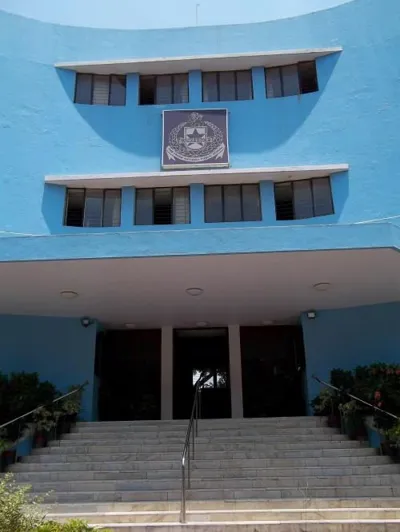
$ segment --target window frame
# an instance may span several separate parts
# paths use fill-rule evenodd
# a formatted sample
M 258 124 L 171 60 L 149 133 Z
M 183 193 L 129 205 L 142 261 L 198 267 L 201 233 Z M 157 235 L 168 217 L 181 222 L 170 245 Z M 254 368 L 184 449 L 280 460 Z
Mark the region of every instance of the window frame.
M 217 224 L 222 223 L 244 223 L 261 222 L 263 218 L 261 196 L 261 192 L 260 183 L 232 183 L 228 184 L 220 184 L 204 185 L 204 222 Z M 243 207 L 243 187 L 249 185 L 256 186 L 258 191 L 258 196 L 260 208 L 260 218 L 257 220 L 244 220 L 243 217 L 244 210 Z M 227 221 L 225 218 L 225 188 L 230 186 L 240 186 L 240 203 L 241 219 L 234 221 Z M 206 190 L 207 188 L 211 188 L 213 187 L 221 187 L 222 211 L 222 221 L 219 222 L 215 221 L 207 222 L 207 213 Z
M 122 200 L 122 190 L 118 188 L 106 189 L 91 189 L 79 187 L 80 188 L 66 187 L 66 195 L 64 205 L 63 227 L 91 228 L 106 227 L 114 228 L 121 227 Z M 85 219 L 86 203 L 87 191 L 91 190 L 100 190 L 102 193 L 102 206 L 101 225 L 95 226 L 85 226 L 84 223 Z M 76 226 L 71 225 L 67 225 L 69 194 L 69 190 L 83 191 L 83 212 L 82 225 Z M 109 191 L 119 191 L 120 207 L 119 224 L 114 226 L 115 225 L 104 225 L 104 209 L 106 197 L 106 193 Z
M 142 187 L 136 189 L 135 200 L 135 207 L 133 221 L 134 226 L 140 226 L 145 227 L 162 226 L 187 225 L 191 224 L 191 201 L 190 186 L 183 185 L 174 187 L 173 186 L 167 187 Z M 155 211 L 154 207 L 155 201 L 155 191 L 159 189 L 169 189 L 171 192 L 172 203 L 171 204 L 171 218 L 172 220 L 174 215 L 173 211 L 174 207 L 175 191 L 177 189 L 186 189 L 188 192 L 188 221 L 185 223 L 176 223 L 172 222 L 168 224 L 155 224 Z M 137 212 L 138 190 L 142 191 L 144 190 L 151 191 L 152 199 L 152 224 L 137 224 Z
M 280 65 L 272 67 L 264 67 L 265 93 L 266 99 L 270 100 L 273 99 L 286 98 L 292 96 L 300 96 L 308 94 L 312 94 L 320 91 L 318 75 L 317 62 L 315 59 L 307 61 L 303 61 L 286 65 Z M 305 92 L 301 92 L 301 88 L 300 71 L 299 65 L 306 64 L 309 63 L 313 63 L 314 65 L 316 77 L 316 91 Z M 297 83 L 299 90 L 297 94 L 289 95 L 284 95 L 284 85 L 282 69 L 294 66 L 296 67 L 297 77 Z M 274 69 L 278 69 L 279 73 L 280 84 L 280 88 L 281 96 L 268 97 L 268 71 Z
M 249 69 L 234 70 L 218 71 L 202 71 L 202 103 L 224 102 L 241 101 L 250 101 L 254 100 L 254 92 L 253 73 L 251 68 Z M 227 100 L 221 99 L 220 94 L 220 73 L 231 72 L 234 74 L 234 79 L 235 99 L 231 100 Z M 251 99 L 238 99 L 238 88 L 237 73 L 240 72 L 249 72 L 250 76 Z M 217 81 L 216 85 L 217 89 L 217 100 L 204 100 L 204 90 L 205 86 L 204 81 L 204 75 L 208 75 L 212 74 L 216 75 L 216 79 Z
M 167 74 L 147 74 L 139 76 L 138 101 L 138 106 L 142 107 L 147 106 L 158 105 L 162 106 L 169 105 L 184 105 L 190 103 L 190 93 L 189 72 L 179 72 L 181 73 Z M 171 89 L 172 103 L 156 103 L 157 89 L 157 79 L 165 76 L 171 76 Z M 144 78 L 153 78 L 154 103 L 141 103 L 141 80 Z M 175 80 L 176 76 L 185 76 L 187 85 L 187 96 L 188 94 L 187 102 L 175 102 Z M 173 187 L 165 187 L 168 188 L 175 188 Z M 155 187 L 158 188 L 164 188 L 162 187 Z
M 93 103 L 94 88 L 95 86 L 94 79 L 98 74 L 85 73 L 75 72 L 75 83 L 74 100 L 74 104 L 81 105 L 101 105 Z M 127 76 L 123 74 L 103 74 L 102 76 L 108 77 L 108 101 L 107 105 L 103 105 L 103 107 L 121 107 L 126 106 L 126 96 L 127 80 Z M 78 80 L 80 75 L 86 75 L 90 76 L 91 80 L 90 103 L 84 103 L 77 101 Z M 122 104 L 111 104 L 111 95 L 112 79 L 113 77 L 120 78 L 124 78 L 124 89 L 125 87 L 124 96 L 124 100 Z
M 316 177 L 308 179 L 303 179 L 299 180 L 276 182 L 274 184 L 274 199 L 275 215 L 276 221 L 281 222 L 312 219 L 315 218 L 321 218 L 326 216 L 330 216 L 335 214 L 335 207 L 333 199 L 332 186 L 332 180 L 330 175 L 328 176 L 324 176 Z M 287 219 L 278 219 L 277 215 L 275 193 L 275 187 L 281 184 L 290 185 L 291 191 L 291 196 L 293 209 L 293 213 L 295 216 L 294 188 L 294 184 L 300 182 L 310 182 L 310 187 L 312 202 L 311 206 L 312 208 L 313 216 L 305 218 L 297 218 L 295 217 Z M 329 193 L 330 203 L 332 207 L 332 212 L 328 214 L 322 215 L 316 215 L 315 212 L 314 186 L 314 182 L 320 179 L 328 179 L 329 183 Z

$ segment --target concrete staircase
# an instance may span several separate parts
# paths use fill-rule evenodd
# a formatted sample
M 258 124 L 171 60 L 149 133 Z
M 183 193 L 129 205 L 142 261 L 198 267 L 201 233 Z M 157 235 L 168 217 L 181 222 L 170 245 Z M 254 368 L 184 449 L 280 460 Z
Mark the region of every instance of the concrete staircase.
M 53 492 L 48 496 L 49 517 L 59 520 L 76 517 L 85 519 L 97 527 L 107 527 L 117 531 L 174 531 L 185 530 L 273 532 L 375 532 L 400 531 L 400 468 L 359 442 L 351 441 L 326 426 L 323 418 L 287 418 L 201 421 L 196 446 L 196 458 L 192 465 L 192 483 L 188 495 L 188 525 L 179 525 L 181 477 L 180 461 L 187 425 L 186 421 L 152 422 L 82 423 L 60 442 L 54 442 L 48 448 L 37 450 L 22 463 L 12 466 L 17 481 L 31 485 L 35 493 Z

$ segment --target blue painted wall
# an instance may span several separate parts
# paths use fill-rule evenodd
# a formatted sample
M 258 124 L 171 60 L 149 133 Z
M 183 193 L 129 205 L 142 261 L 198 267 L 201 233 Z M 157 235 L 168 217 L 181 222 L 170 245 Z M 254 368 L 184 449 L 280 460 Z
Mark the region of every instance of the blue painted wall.
M 96 329 L 95 324 L 83 329 L 79 319 L 50 318 L 27 316 L 0 316 L 0 371 L 6 373 L 23 371 L 39 373 L 42 380 L 49 380 L 61 391 L 67 391 L 69 386 L 83 384 L 86 380 L 90 382 L 84 392 L 82 408 L 82 418 L 90 421 L 95 414 L 97 406 L 93 404 L 94 359 L 95 355 Z
M 5 83 L 0 83 L 0 145 L 2 149 L 0 164 L 0 236 L 16 233 L 42 235 L 98 233 L 99 229 L 63 228 L 64 191 L 62 187 L 44 186 L 45 174 L 77 174 L 160 170 L 161 111 L 174 106 L 137 106 L 138 76 L 129 75 L 126 107 L 85 106 L 73 104 L 74 73 L 53 68 L 57 61 L 98 60 L 293 49 L 316 47 L 343 46 L 344 52 L 318 60 L 320 92 L 301 96 L 267 100 L 264 96 L 264 81 L 261 69 L 253 69 L 256 99 L 248 102 L 229 102 L 231 162 L 234 168 L 249 167 L 349 163 L 351 172 L 333 176 L 332 182 L 335 212 L 332 216 L 294 222 L 289 225 L 344 224 L 399 215 L 400 181 L 395 177 L 400 161 L 398 146 L 398 125 L 400 117 L 400 64 L 397 59 L 400 46 L 400 6 L 397 0 L 386 0 L 384 10 L 380 0 L 356 0 L 335 8 L 295 18 L 247 25 L 135 31 L 67 27 L 44 23 L 0 11 L 0 67 Z M 108 234 L 101 244 L 85 247 L 84 238 L 65 240 L 60 257 L 87 255 L 99 256 L 101 248 L 107 256 L 119 247 L 121 232 L 148 232 L 154 228 L 133 226 L 134 191 L 128 188 L 124 193 L 122 227 L 103 231 Z M 192 254 L 203 253 L 202 238 L 192 243 L 191 228 L 208 229 L 201 212 L 201 189 L 192 186 L 193 224 L 179 228 L 187 231 L 186 243 L 180 244 L 181 251 L 190 246 Z M 17 243 L 18 251 L 30 247 L 31 251 L 20 259 L 37 259 L 50 253 L 56 259 L 60 245 L 57 239 L 42 240 L 33 246 Z M 271 185 L 262 185 L 263 223 L 241 225 L 279 227 L 288 223 L 275 221 Z M 325 249 L 335 248 L 329 226 L 319 229 L 318 242 Z M 225 228 L 224 249 L 229 252 L 229 241 L 236 242 L 236 224 L 218 224 Z M 149 243 L 147 254 L 164 254 L 161 240 L 154 235 Z M 247 248 L 257 251 L 260 240 L 250 228 L 245 238 Z M 200 94 L 199 72 L 190 75 L 191 95 Z M 285 247 L 297 246 L 295 232 L 287 231 Z M 0 260 L 9 260 L 9 241 Z M 305 249 L 313 249 L 313 241 L 303 238 Z M 277 238 L 271 239 L 271 252 L 279 243 Z M 201 103 L 193 101 L 187 107 L 198 107 Z M 371 227 L 371 242 L 375 230 Z
M 321 388 L 319 384 L 311 378 L 313 374 L 329 382 L 330 371 L 335 368 L 352 369 L 359 365 L 367 365 L 375 362 L 400 363 L 400 330 L 399 326 L 400 314 L 400 303 L 391 303 L 387 304 L 368 306 L 346 309 L 318 311 L 316 319 L 312 320 L 308 319 L 306 315 L 302 315 L 302 322 L 306 356 L 306 369 L 308 388 L 308 399 L 312 400 L 319 392 Z

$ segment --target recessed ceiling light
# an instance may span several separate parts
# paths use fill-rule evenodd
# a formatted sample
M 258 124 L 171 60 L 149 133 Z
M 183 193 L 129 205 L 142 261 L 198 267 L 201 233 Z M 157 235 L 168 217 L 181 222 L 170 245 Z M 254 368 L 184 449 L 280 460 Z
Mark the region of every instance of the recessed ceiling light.
M 136 328 L 136 324 L 132 323 L 126 323 L 125 326 L 127 328 L 132 329 Z
M 321 282 L 323 283 L 318 283 L 314 285 L 313 286 L 314 289 L 318 291 L 328 291 L 331 286 L 331 284 L 327 282 Z
M 77 292 L 68 290 L 65 290 L 60 292 L 61 297 L 65 298 L 66 299 L 72 299 L 77 298 L 79 294 Z
M 275 323 L 271 320 L 265 320 L 260 323 L 265 326 L 272 325 Z
M 201 288 L 197 287 L 190 287 L 192 288 L 187 288 L 186 291 L 187 294 L 193 296 L 200 296 L 205 291 Z
M 208 322 L 204 322 L 205 321 L 201 322 L 197 322 L 196 325 L 198 327 L 206 327 L 208 324 Z

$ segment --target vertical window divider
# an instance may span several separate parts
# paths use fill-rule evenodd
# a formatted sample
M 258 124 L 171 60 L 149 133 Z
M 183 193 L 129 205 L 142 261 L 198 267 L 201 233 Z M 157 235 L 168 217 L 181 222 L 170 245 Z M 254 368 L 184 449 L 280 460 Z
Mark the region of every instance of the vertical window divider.
M 241 210 L 240 217 L 241 217 L 241 221 L 244 221 L 244 217 L 243 200 L 243 184 L 240 184 L 239 186 L 239 190 Z
M 225 221 L 225 186 L 223 185 L 219 185 L 221 186 L 221 190 L 222 208 L 222 217 L 224 223 Z
M 112 75 L 109 75 L 108 80 L 108 106 L 112 105 L 111 104 L 111 95 L 112 79 Z
M 104 227 L 104 220 L 105 204 L 106 192 L 103 188 L 102 193 L 102 205 L 101 222 L 101 227 Z M 111 75 L 110 78 L 111 80 Z
M 91 76 L 91 99 L 90 104 L 93 105 L 94 88 L 94 76 L 93 74 L 89 75 Z
M 234 83 L 235 97 L 235 101 L 239 100 L 238 99 L 238 90 L 237 75 L 237 71 L 234 71 Z
M 175 79 L 176 75 L 172 74 L 171 77 L 171 103 L 173 104 L 177 103 L 175 101 Z
M 220 94 L 220 72 L 218 72 L 216 73 L 217 89 L 217 101 L 221 101 Z
M 282 67 L 278 67 L 279 69 L 280 80 L 281 90 L 282 97 L 284 97 L 285 96 L 284 91 L 284 85 L 283 80 Z
M 152 225 L 155 225 L 155 194 L 156 188 L 153 188 L 152 191 L 152 206 L 151 204 L 152 212 Z

